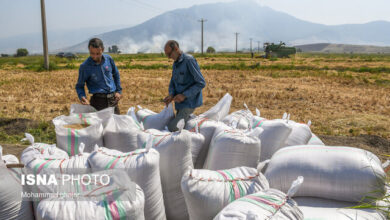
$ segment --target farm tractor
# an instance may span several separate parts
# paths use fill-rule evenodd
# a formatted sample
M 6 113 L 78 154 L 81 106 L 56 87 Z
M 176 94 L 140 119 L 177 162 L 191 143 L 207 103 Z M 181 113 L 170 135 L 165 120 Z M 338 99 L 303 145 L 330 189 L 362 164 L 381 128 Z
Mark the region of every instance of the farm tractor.
M 271 43 L 271 44 L 267 42 L 263 45 L 265 53 L 265 58 L 277 57 L 278 58 L 289 57 L 289 55 L 294 54 L 296 54 L 296 48 L 294 47 L 286 47 L 284 42 L 281 41 L 278 45 Z

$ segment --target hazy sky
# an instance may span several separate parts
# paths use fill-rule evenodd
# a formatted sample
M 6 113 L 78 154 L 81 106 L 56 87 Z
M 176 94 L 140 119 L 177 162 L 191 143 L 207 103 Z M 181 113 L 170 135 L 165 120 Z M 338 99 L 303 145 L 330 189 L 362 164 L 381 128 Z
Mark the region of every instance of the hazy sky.
M 195 4 L 200 4 L 216 2 L 228 2 L 231 0 L 117 0 L 46 0 L 46 6 L 47 26 L 48 30 L 67 30 L 96 27 L 108 27 L 113 26 L 114 29 L 129 27 L 147 20 L 164 12 L 178 8 L 182 8 L 189 7 Z M 390 0 L 275 0 L 254 0 L 263 5 L 268 6 L 278 11 L 282 11 L 301 19 L 312 22 L 331 25 L 353 23 L 364 23 L 376 20 L 383 20 L 390 21 Z M 40 0 L 0 0 L 0 38 L 29 33 L 41 32 L 40 4 Z

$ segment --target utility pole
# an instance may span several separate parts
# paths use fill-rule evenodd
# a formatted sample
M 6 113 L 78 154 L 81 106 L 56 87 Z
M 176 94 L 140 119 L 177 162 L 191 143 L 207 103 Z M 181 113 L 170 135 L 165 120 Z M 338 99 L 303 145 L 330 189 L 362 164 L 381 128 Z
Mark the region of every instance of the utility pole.
M 258 54 L 260 54 L 260 41 L 257 41 L 258 45 Z
M 250 53 L 252 53 L 252 38 L 250 38 Z
M 202 42 L 204 42 L 203 39 L 203 26 L 204 22 L 208 21 L 206 20 L 202 18 L 200 18 L 202 19 L 197 21 L 201 22 L 201 54 L 203 54 L 204 43 Z
M 49 61 L 47 37 L 46 23 L 45 8 L 45 4 L 44 0 L 41 0 L 41 13 L 42 27 L 43 45 L 44 63 L 44 65 L 45 69 L 49 70 Z
M 237 32 L 235 33 L 236 37 L 236 43 L 235 52 L 237 55 L 237 45 L 238 37 L 239 33 Z

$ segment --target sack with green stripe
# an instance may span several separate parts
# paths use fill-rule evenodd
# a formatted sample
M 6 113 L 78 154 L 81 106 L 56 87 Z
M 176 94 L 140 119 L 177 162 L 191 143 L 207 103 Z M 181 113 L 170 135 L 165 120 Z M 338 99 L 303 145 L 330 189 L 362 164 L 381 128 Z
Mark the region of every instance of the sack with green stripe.
M 165 106 L 164 108 L 160 113 L 156 113 L 148 109 L 145 109 L 140 106 L 136 106 L 140 109 L 136 113 L 137 118 L 139 123 L 143 123 L 144 128 L 147 129 L 151 129 L 164 130 L 165 128 L 168 124 L 174 117 L 175 116 L 172 103 L 167 106 L 169 107 Z M 131 111 L 129 111 L 128 114 L 131 114 Z
M 382 197 L 385 193 L 385 186 L 386 174 L 378 157 L 372 153 L 362 149 L 350 147 L 320 146 L 302 145 L 283 148 L 275 153 L 271 159 L 266 170 L 265 175 L 270 183 L 270 187 L 286 192 L 289 187 L 289 183 L 297 176 L 304 176 L 305 181 L 295 196 L 308 196 L 345 201 L 358 202 L 363 200 L 368 202 L 374 198 Z
M 97 182 L 97 184 L 93 181 L 89 184 L 68 184 L 69 191 L 80 188 L 79 194 L 73 198 L 72 197 L 50 198 L 44 200 L 39 203 L 36 209 L 36 216 L 38 220 L 53 220 L 57 219 L 76 220 L 131 220 L 144 220 L 144 195 L 141 188 L 136 183 L 132 182 L 123 170 L 112 170 L 109 172 L 97 172 L 89 174 L 92 176 L 104 174 L 109 176 L 109 184 Z M 98 181 L 101 179 L 97 177 Z
M 221 211 L 215 216 L 214 220 L 231 220 L 235 219 L 246 220 L 268 220 L 272 219 L 279 220 L 303 220 L 304 216 L 297 203 L 291 198 L 301 185 L 303 181 L 303 177 L 298 177 L 298 179 L 293 182 L 288 193 L 286 194 L 278 190 L 274 189 L 269 189 L 245 196 L 236 200 L 228 205 Z
M 103 129 L 107 125 L 108 121 L 114 113 L 114 107 L 109 107 L 98 111 L 91 106 L 79 104 L 73 104 L 71 105 L 70 114 L 72 116 L 76 116 L 82 119 L 83 118 L 96 118 L 102 120 Z
M 259 127 L 263 129 L 263 131 L 258 137 L 261 141 L 261 153 L 260 160 L 261 162 L 271 158 L 274 153 L 280 149 L 286 146 L 287 139 L 290 135 L 292 130 L 292 125 L 288 124 L 286 120 L 268 120 L 259 116 L 253 116 L 252 128 L 256 128 Z
M 80 151 L 77 155 L 67 158 L 60 159 L 48 157 L 41 155 L 37 156 L 36 158 L 25 165 L 26 168 L 31 170 L 35 174 L 43 174 L 55 172 L 59 171 L 58 172 L 66 174 L 79 173 L 89 173 L 91 169 L 87 159 L 90 155 L 90 153 L 84 153 L 84 145 L 82 142 L 79 147 Z M 46 173 L 46 169 L 50 169 L 47 171 Z
M 191 220 L 206 220 L 211 219 L 228 204 L 244 196 L 260 191 L 269 189 L 269 185 L 267 180 L 263 174 L 255 168 L 245 167 L 239 167 L 227 170 L 220 170 L 216 171 L 200 169 L 190 169 L 186 172 L 181 181 L 181 187 L 184 194 L 190 217 Z
M 137 137 L 139 133 L 143 130 L 143 126 L 137 122 L 131 117 L 127 115 L 116 115 L 114 114 L 109 120 L 106 127 L 104 129 L 103 134 L 103 138 L 104 146 L 110 149 L 115 149 L 120 151 L 125 152 L 133 151 L 137 149 Z
M 159 164 L 160 157 L 158 152 L 154 149 L 150 149 L 152 142 L 144 149 L 139 149 L 129 152 L 121 152 L 101 147 L 95 149 L 88 159 L 89 162 L 93 171 L 96 171 L 110 169 L 124 169 L 132 181 L 133 181 L 141 187 L 145 196 L 145 219 L 147 220 L 162 219 L 160 220 L 166 219 L 164 203 L 162 191 Z
M 230 129 L 228 128 L 230 127 L 222 122 L 217 121 L 206 118 L 198 117 L 196 117 L 186 122 L 185 129 L 196 133 L 198 132 L 203 135 L 205 139 L 204 142 L 199 151 L 195 161 L 194 160 L 194 165 L 196 169 L 200 169 L 203 168 L 209 149 L 209 146 L 214 133 L 217 127 L 222 127 L 226 129 Z
M 21 156 L 21 162 L 26 165 L 31 161 L 38 157 L 42 156 L 46 158 L 59 159 L 67 159 L 70 157 L 69 156 L 66 152 L 59 148 L 57 148 L 55 144 L 51 145 L 43 143 L 35 143 L 34 138 L 31 134 L 27 133 L 25 133 L 25 138 L 21 140 L 30 142 L 30 146 L 29 146 L 22 151 Z
M 23 201 L 21 196 L 23 191 L 23 187 L 21 184 L 20 180 L 17 176 L 22 172 L 20 168 L 15 168 L 11 169 L 7 168 L 3 160 L 2 156 L 2 152 L 0 152 L 0 219 L 6 219 L 29 220 L 33 220 L 34 218 L 33 210 L 32 205 L 30 201 Z M 17 172 L 16 176 L 14 172 Z
M 222 122 L 223 122 L 228 125 L 231 125 L 234 121 L 236 124 L 236 126 L 234 126 L 238 129 L 244 129 L 242 130 L 250 129 L 252 125 L 253 115 L 251 111 L 250 111 L 248 107 L 244 102 L 244 107 L 247 109 L 237 111 L 230 114 L 223 118 Z
M 84 152 L 92 152 L 96 144 L 99 146 L 103 146 L 103 128 L 101 119 L 95 118 L 81 118 L 75 115 L 71 116 L 66 116 L 62 115 L 57 117 L 53 119 L 53 123 L 55 127 L 57 146 L 68 153 L 69 156 L 77 155 L 79 152 L 78 146 L 82 143 L 86 144 L 85 145 Z M 83 128 L 79 129 L 71 128 L 66 128 L 70 125 L 75 125 L 73 124 L 86 126 Z
M 183 194 L 180 187 L 180 182 L 183 175 L 188 167 L 192 167 L 193 165 L 191 154 L 191 135 L 189 131 L 183 130 L 184 124 L 184 120 L 180 120 L 178 124 L 179 131 L 175 132 L 168 132 L 151 129 L 147 130 L 138 136 L 138 143 L 140 148 L 144 148 L 148 142 L 152 142 L 152 147 L 160 153 L 160 171 L 162 188 L 167 219 L 174 220 L 179 220 L 188 219 L 188 214 Z
M 231 129 L 233 128 L 225 129 L 219 126 L 214 133 L 214 135 L 210 144 L 209 150 L 206 161 L 204 165 L 205 169 L 215 170 L 224 169 L 228 169 L 241 166 L 256 167 L 260 159 L 261 151 L 261 142 L 258 137 L 261 133 L 263 129 L 262 128 L 258 128 L 251 130 L 245 131 L 238 129 Z

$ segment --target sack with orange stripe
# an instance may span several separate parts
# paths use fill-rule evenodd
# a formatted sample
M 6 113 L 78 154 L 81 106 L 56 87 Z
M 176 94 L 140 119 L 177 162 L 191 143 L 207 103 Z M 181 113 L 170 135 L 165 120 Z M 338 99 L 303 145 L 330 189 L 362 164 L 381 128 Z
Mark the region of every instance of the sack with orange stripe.
M 103 146 L 103 130 L 102 121 L 97 118 L 80 118 L 76 116 L 58 116 L 52 120 L 55 127 L 57 146 L 67 152 L 69 156 L 73 156 L 78 154 L 79 152 L 78 146 L 83 142 L 85 146 L 84 152 L 92 152 L 95 145 Z
M 131 117 L 127 115 L 116 115 L 114 114 L 109 120 L 106 127 L 104 128 L 103 135 L 104 146 L 110 149 L 115 149 L 120 151 L 125 152 L 133 151 L 137 149 L 137 138 L 138 134 L 143 130 L 143 126 L 136 121 Z
M 222 122 L 223 122 L 228 125 L 232 125 L 233 121 L 237 122 L 236 123 L 236 128 L 238 129 L 242 129 L 247 130 L 245 129 L 250 129 L 252 125 L 253 115 L 251 111 L 249 110 L 248 106 L 244 103 L 245 110 L 240 110 L 232 113 L 223 118 Z
M 242 197 L 259 191 L 266 190 L 269 188 L 268 182 L 262 173 L 254 168 L 244 167 L 239 167 L 231 169 L 214 171 L 199 169 L 189 169 L 183 177 L 181 181 L 181 185 L 185 198 L 191 220 L 198 220 L 211 219 L 228 204 Z
M 223 120 L 229 113 L 231 104 L 233 98 L 232 97 L 229 93 L 226 93 L 218 102 L 218 103 L 207 111 L 199 115 L 199 117 L 203 118 L 207 118 L 212 120 L 219 121 Z
M 262 191 L 257 192 L 253 194 L 247 195 L 236 200 L 228 205 L 221 211 L 215 216 L 214 220 L 224 220 L 233 219 L 250 220 L 257 219 L 255 220 L 275 219 L 304 220 L 304 216 L 297 203 L 291 198 L 294 194 L 299 188 L 303 181 L 303 177 L 298 177 L 298 179 L 293 182 L 287 194 L 275 189 L 269 189 Z
M 385 188 L 386 174 L 378 157 L 372 153 L 362 149 L 350 147 L 320 146 L 301 145 L 283 148 L 275 153 L 271 159 L 266 170 L 265 175 L 270 183 L 270 187 L 286 192 L 289 184 L 296 176 L 305 176 L 305 181 L 295 196 L 306 196 L 354 202 L 366 201 L 368 202 L 374 198 L 382 197 L 385 193 Z
M 88 160 L 93 171 L 112 169 L 124 169 L 132 181 L 138 184 L 143 190 L 145 197 L 145 219 L 149 220 L 160 219 L 166 219 L 164 203 L 162 191 L 159 164 L 160 157 L 158 152 L 154 149 L 151 149 L 152 142 L 149 142 L 145 149 L 140 149 L 130 152 L 123 153 L 118 151 L 105 148 L 96 148 L 94 152 L 90 156 Z
M 29 133 L 25 133 L 25 138 L 21 140 L 23 141 L 27 141 L 31 144 L 30 145 L 29 147 L 25 148 L 21 154 L 21 162 L 26 165 L 31 161 L 40 156 L 42 156 L 46 158 L 61 159 L 65 159 L 69 158 L 68 154 L 66 152 L 59 148 L 57 148 L 55 144 L 51 145 L 43 143 L 35 143 L 34 137 L 30 134 Z
M 164 130 L 168 123 L 175 117 L 172 103 L 168 105 L 168 107 L 165 106 L 163 110 L 159 113 L 156 113 L 148 109 L 145 109 L 138 105 L 138 109 L 140 109 L 136 112 L 136 116 L 137 118 L 139 123 L 143 123 L 144 129 L 152 129 Z M 131 114 L 131 111 L 129 111 L 128 114 Z
M 22 173 L 21 168 L 7 168 L 3 160 L 2 155 L 2 148 L 0 147 L 1 150 L 0 155 L 0 215 L 0 219 L 8 219 L 33 220 L 34 218 L 33 210 L 32 205 L 30 201 L 22 201 L 21 194 L 22 196 L 23 188 L 20 181 L 20 173 Z
M 77 194 L 66 194 L 70 197 L 65 196 L 46 199 L 40 202 L 36 209 L 36 217 L 40 220 L 53 220 L 57 219 L 76 220 L 82 219 L 103 220 L 125 219 L 140 220 L 144 220 L 144 195 L 141 188 L 136 183 L 132 182 L 123 170 L 110 170 L 112 171 L 96 172 L 88 175 L 93 176 L 98 176 L 97 182 L 93 181 L 87 184 L 78 181 L 67 184 L 66 189 L 62 189 L 60 193 L 66 193 L 73 192 L 74 189 L 83 189 Z M 102 180 L 109 180 L 108 184 L 100 180 L 99 175 L 104 175 L 109 176 Z
M 209 146 L 214 133 L 217 127 L 223 127 L 227 129 L 230 129 L 227 125 L 222 122 L 217 121 L 206 118 L 198 117 L 196 117 L 186 122 L 185 129 L 190 131 L 192 132 L 199 133 L 203 135 L 205 139 L 203 145 L 201 146 L 198 154 L 195 161 L 193 161 L 196 169 L 200 169 L 203 168 L 209 149 Z
M 271 158 L 274 153 L 280 149 L 286 146 L 287 139 L 290 135 L 292 130 L 292 125 L 288 124 L 286 120 L 268 120 L 264 118 L 260 117 L 260 111 L 256 108 L 257 115 L 253 117 L 253 121 L 252 126 L 253 129 L 259 127 L 263 129 L 263 131 L 258 137 L 261 141 L 261 153 L 260 160 L 261 162 Z
M 260 159 L 261 151 L 261 142 L 258 137 L 264 129 L 258 128 L 251 130 L 245 131 L 238 129 L 228 128 L 230 129 L 225 129 L 222 127 L 218 127 L 214 133 L 214 135 L 210 144 L 209 150 L 204 167 L 206 169 L 215 170 L 224 169 L 228 169 L 241 166 L 256 167 Z
M 109 107 L 98 111 L 91 106 L 79 104 L 72 104 L 71 107 L 70 112 L 70 116 L 76 116 L 80 118 L 80 119 L 89 118 L 96 118 L 101 120 L 104 129 L 108 122 L 108 121 L 114 113 L 114 107 Z
M 192 167 L 193 165 L 191 153 L 191 131 L 183 130 L 184 124 L 184 120 L 180 120 L 177 126 L 180 129 L 176 132 L 168 132 L 151 129 L 143 133 L 138 136 L 138 143 L 140 148 L 144 148 L 147 144 L 148 140 L 152 141 L 152 147 L 160 153 L 160 171 L 162 188 L 167 219 L 178 220 L 188 219 L 188 214 L 183 194 L 180 187 L 180 182 L 183 175 L 188 167 Z M 150 139 L 151 135 L 152 139 Z

